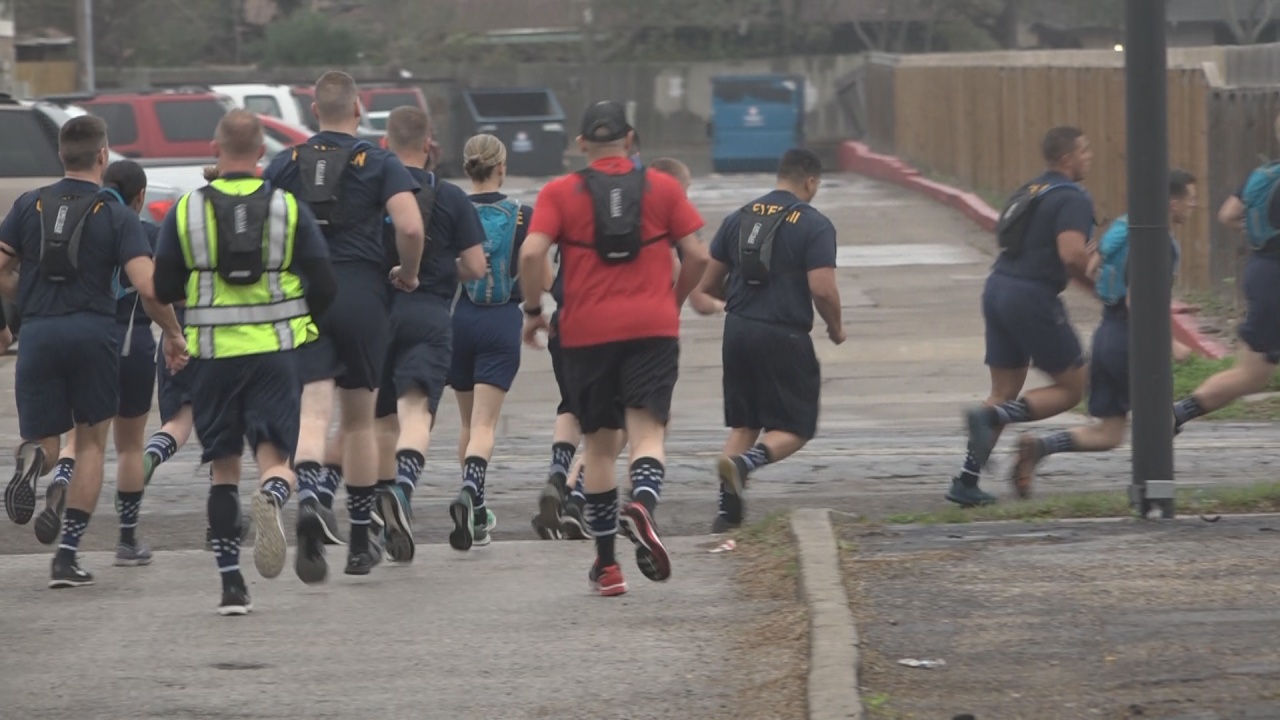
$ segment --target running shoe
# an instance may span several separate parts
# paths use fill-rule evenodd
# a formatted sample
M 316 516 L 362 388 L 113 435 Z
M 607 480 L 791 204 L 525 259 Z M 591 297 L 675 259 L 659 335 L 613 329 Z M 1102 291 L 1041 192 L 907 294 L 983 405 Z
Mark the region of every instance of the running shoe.
M 636 501 L 631 501 L 624 504 L 619 515 L 619 526 L 624 535 L 636 545 L 636 564 L 646 578 L 656 582 L 663 582 L 669 579 L 671 572 L 670 558 L 657 533 L 653 520 L 644 505 Z
M 25 442 L 20 445 L 17 453 L 14 474 L 5 491 L 5 503 L 7 514 L 14 523 L 25 526 L 35 513 L 37 482 L 42 473 L 45 459 L 44 451 L 38 443 Z

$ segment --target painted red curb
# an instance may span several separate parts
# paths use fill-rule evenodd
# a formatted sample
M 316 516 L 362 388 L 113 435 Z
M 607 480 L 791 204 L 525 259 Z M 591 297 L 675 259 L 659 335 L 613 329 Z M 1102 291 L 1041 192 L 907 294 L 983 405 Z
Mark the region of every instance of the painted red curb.
M 977 195 L 922 177 L 917 170 L 897 157 L 873 152 L 865 143 L 846 140 L 839 149 L 840 170 L 896 184 L 923 195 L 960 212 L 985 231 L 994 232 L 999 214 Z M 1201 355 L 1215 360 L 1225 357 L 1230 353 L 1226 347 L 1200 333 L 1195 317 L 1196 309 L 1176 301 L 1171 305 L 1171 328 L 1174 339 Z

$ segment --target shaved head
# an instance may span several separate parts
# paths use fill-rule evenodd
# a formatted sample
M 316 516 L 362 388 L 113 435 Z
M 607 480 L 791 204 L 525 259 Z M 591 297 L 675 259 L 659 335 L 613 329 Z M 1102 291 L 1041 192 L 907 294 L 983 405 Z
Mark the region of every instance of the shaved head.
M 349 122 L 357 117 L 356 105 L 358 101 L 358 88 L 353 78 L 344 72 L 330 71 L 321 76 L 314 86 L 314 99 L 317 117 L 320 122 L 337 124 Z
M 386 126 L 387 146 L 393 152 L 423 152 L 431 134 L 431 122 L 428 114 L 416 106 L 400 106 L 390 112 Z
M 264 147 L 264 132 L 261 122 L 256 114 L 244 109 L 233 109 L 223 116 L 215 131 L 215 141 L 221 154 L 233 159 L 258 159 Z
M 650 165 L 653 169 L 662 172 L 675 178 L 686 191 L 691 183 L 691 174 L 687 166 L 680 161 L 672 158 L 664 157 L 653 161 Z

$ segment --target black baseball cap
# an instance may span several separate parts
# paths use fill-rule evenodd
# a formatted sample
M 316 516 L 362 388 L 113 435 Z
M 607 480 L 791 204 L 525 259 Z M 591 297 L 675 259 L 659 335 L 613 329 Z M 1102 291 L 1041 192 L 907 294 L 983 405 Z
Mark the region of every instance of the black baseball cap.
M 627 121 L 625 109 L 620 103 L 612 101 L 601 101 L 588 108 L 584 114 L 581 131 L 582 136 L 586 141 L 605 143 L 617 141 L 625 137 L 633 129 Z

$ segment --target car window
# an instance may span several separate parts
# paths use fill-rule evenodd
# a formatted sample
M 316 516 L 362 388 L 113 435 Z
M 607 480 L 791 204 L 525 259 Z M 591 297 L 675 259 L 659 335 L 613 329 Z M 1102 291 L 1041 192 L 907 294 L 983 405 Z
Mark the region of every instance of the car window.
M 170 142 L 211 141 L 217 125 L 227 110 L 223 103 L 213 99 L 186 99 L 175 101 L 157 101 L 154 106 L 165 139 Z
M 101 118 L 105 121 L 108 127 L 108 141 L 110 145 L 131 145 L 139 141 L 135 115 L 133 107 L 126 103 L 109 103 L 97 103 L 86 106 L 88 112 Z
M 281 109 L 277 101 L 274 97 L 266 95 L 252 95 L 244 97 L 244 108 L 258 114 L 268 115 L 279 118 L 283 117 Z
M 50 123 L 43 122 L 35 112 L 0 111 L 0 177 L 61 177 L 63 170 L 57 152 L 57 134 Z

